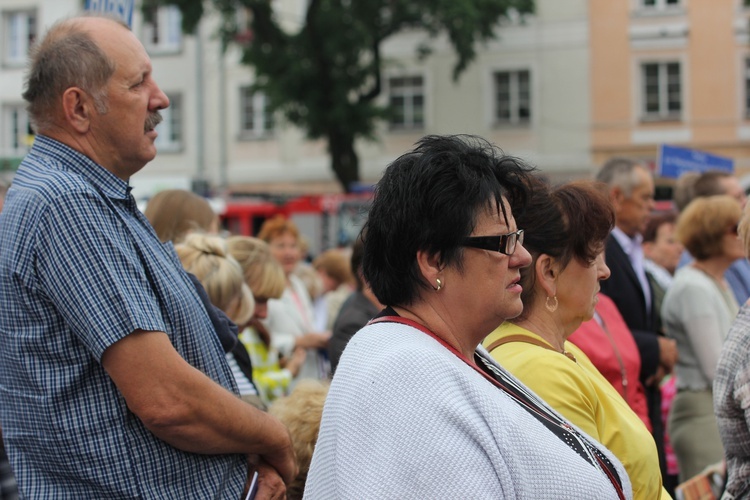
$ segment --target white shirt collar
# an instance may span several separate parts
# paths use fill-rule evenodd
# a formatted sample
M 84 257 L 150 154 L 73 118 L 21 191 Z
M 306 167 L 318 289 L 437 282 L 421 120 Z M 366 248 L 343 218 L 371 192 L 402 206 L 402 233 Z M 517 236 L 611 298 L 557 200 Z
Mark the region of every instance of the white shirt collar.
M 638 234 L 633 238 L 630 237 L 623 232 L 619 227 L 615 227 L 612 231 L 612 235 L 618 242 L 623 249 L 628 255 L 632 255 L 633 250 L 640 247 L 643 239 L 642 235 Z

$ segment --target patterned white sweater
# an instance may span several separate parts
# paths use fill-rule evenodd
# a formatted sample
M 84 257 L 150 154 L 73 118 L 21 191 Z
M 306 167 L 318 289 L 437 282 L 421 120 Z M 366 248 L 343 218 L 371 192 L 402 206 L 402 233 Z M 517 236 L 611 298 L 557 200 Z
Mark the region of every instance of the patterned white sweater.
M 393 323 L 368 325 L 355 335 L 346 347 L 332 383 L 323 414 L 320 432 L 305 490 L 305 499 L 427 498 L 582 499 L 617 499 L 616 492 L 604 474 L 582 458 L 503 392 L 429 336 L 411 327 Z M 603 450 L 618 470 L 627 499 L 632 498 L 630 482 L 622 466 L 612 454 Z

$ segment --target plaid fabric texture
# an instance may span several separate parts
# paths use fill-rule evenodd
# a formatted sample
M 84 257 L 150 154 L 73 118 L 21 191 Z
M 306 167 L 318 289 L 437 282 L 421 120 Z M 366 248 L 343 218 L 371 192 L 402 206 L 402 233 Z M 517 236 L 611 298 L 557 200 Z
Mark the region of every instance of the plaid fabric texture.
M 127 183 L 67 146 L 40 135 L 17 172 L 0 219 L 0 415 L 6 448 L 24 498 L 238 498 L 247 472 L 244 458 L 236 455 L 211 456 L 181 452 L 153 436 L 127 407 L 123 398 L 99 362 L 106 348 L 137 329 L 164 331 L 180 355 L 193 366 L 236 394 L 237 389 L 207 314 L 170 244 L 163 245 L 136 206 Z

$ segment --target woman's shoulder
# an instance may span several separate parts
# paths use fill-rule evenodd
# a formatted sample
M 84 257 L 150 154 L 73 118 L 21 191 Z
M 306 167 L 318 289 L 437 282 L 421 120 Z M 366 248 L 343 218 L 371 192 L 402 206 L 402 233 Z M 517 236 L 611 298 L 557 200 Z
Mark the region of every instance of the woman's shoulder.
M 537 342 L 542 338 L 527 331 L 523 334 L 507 329 L 498 338 L 507 340 L 512 337 L 513 339 L 493 349 L 491 355 L 497 362 L 546 401 L 556 401 L 560 397 L 571 397 L 574 393 L 577 397 L 593 394 L 594 390 L 587 372 L 568 356 L 549 347 L 545 347 Z M 573 358 L 587 358 L 583 351 L 567 341 L 566 349 Z M 492 348 L 492 341 L 489 336 L 484 345 Z M 535 343 L 525 342 L 524 338 L 532 339 Z
M 360 363 L 365 363 L 369 366 L 375 366 L 379 361 L 385 365 L 399 363 L 407 365 L 404 369 L 415 369 L 427 363 L 447 363 L 453 365 L 461 361 L 456 356 L 442 346 L 434 339 L 413 327 L 393 322 L 380 322 L 365 325 L 351 338 L 345 350 L 345 355 L 349 358 L 355 359 Z
M 664 307 L 668 308 L 677 306 L 682 308 L 686 307 L 690 308 L 697 306 L 705 305 L 721 299 L 716 292 L 716 285 L 714 281 L 704 273 L 690 266 L 686 266 L 678 271 L 672 284 L 665 294 L 664 301 Z
M 686 265 L 676 271 L 673 282 L 668 291 L 675 289 L 675 287 L 678 289 L 689 286 L 702 285 L 710 284 L 713 281 L 705 273 L 697 269 L 691 265 Z

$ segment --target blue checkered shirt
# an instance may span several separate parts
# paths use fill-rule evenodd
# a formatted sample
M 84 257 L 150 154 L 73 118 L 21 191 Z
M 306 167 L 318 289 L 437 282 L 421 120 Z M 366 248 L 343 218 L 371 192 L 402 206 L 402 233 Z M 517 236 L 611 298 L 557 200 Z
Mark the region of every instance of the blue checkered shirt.
M 102 366 L 101 356 L 108 347 L 137 329 L 166 332 L 176 350 L 186 361 L 218 383 L 236 393 L 236 385 L 205 310 L 170 244 L 163 245 L 138 209 L 126 183 L 86 157 L 55 141 L 40 135 L 16 174 L 0 218 L 0 420 L 7 449 L 24 498 L 113 498 L 186 499 L 239 498 L 246 475 L 246 460 L 241 455 L 203 455 L 183 452 L 156 438 L 127 407 L 124 399 Z

